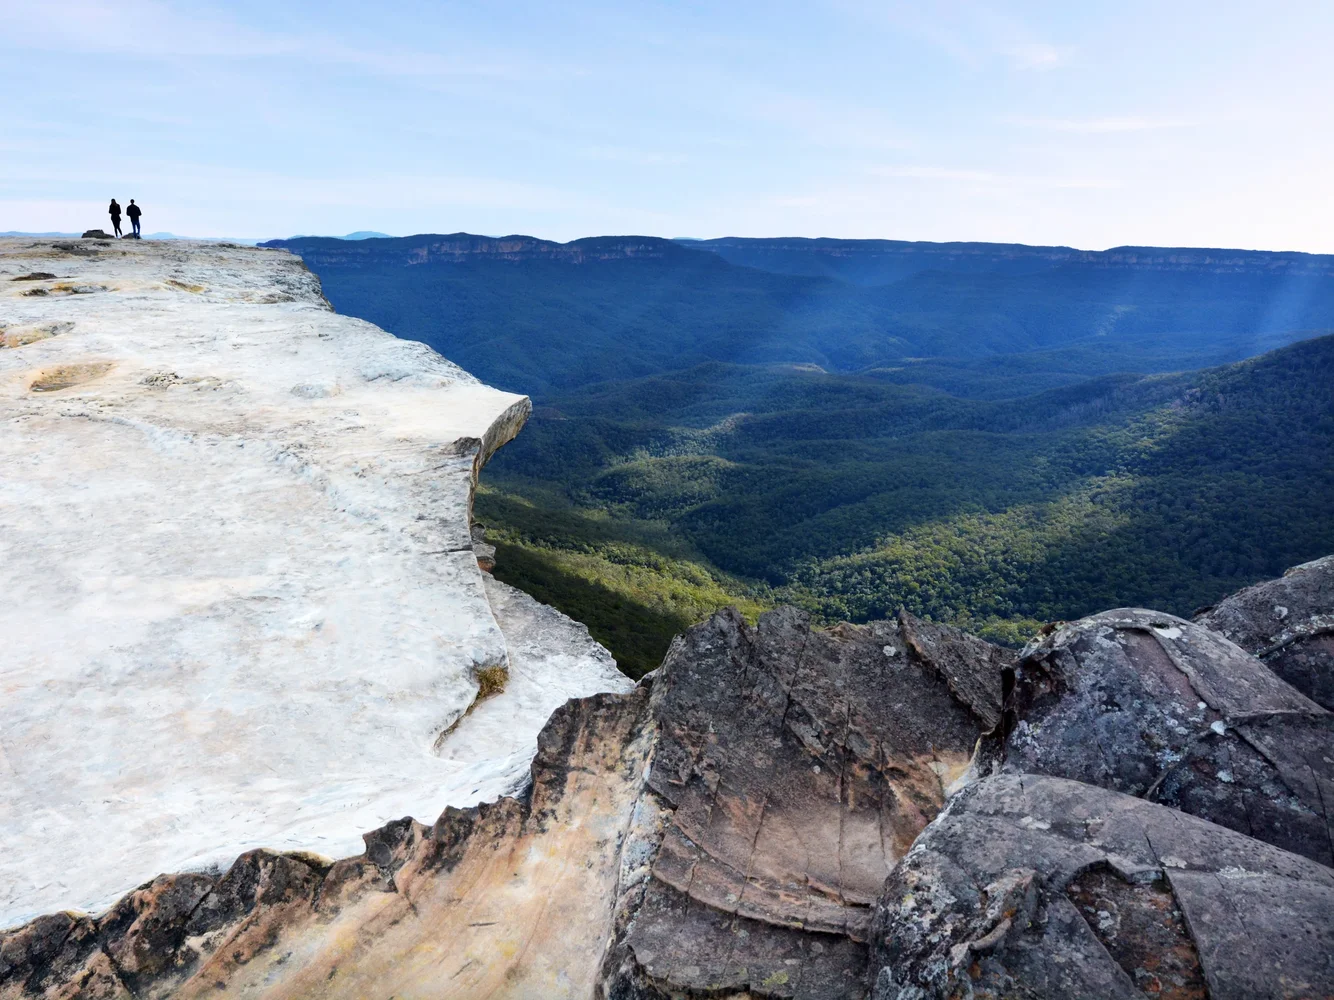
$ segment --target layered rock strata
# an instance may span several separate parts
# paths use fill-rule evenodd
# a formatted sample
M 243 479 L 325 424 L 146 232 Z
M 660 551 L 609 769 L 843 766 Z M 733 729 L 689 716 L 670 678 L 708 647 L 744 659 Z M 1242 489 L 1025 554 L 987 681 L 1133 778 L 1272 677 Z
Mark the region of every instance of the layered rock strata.
M 517 432 L 529 411 L 528 399 L 491 389 L 425 347 L 329 310 L 314 276 L 287 252 L 213 244 L 5 239 L 0 244 L 0 576 L 4 724 L 0 739 L 0 928 L 63 906 L 97 910 L 157 872 L 222 867 L 254 847 L 342 856 L 358 850 L 362 832 L 393 819 L 496 798 L 524 784 L 540 726 L 565 699 L 630 686 L 583 628 L 490 581 L 479 569 L 469 520 L 476 475 L 491 453 Z
M 654 678 L 651 709 L 659 731 L 652 764 L 637 811 L 642 823 L 626 845 L 644 877 L 625 880 L 617 906 L 616 945 L 607 956 L 608 993 L 617 999 L 707 994 L 727 990 L 782 997 L 837 998 L 864 993 L 865 947 L 873 906 L 890 869 L 969 771 L 978 740 L 996 703 L 1005 653 L 974 638 L 912 619 L 813 631 L 803 613 L 784 608 L 763 617 L 753 632 L 731 614 L 720 614 L 677 639 Z M 930 631 L 931 643 L 915 638 Z

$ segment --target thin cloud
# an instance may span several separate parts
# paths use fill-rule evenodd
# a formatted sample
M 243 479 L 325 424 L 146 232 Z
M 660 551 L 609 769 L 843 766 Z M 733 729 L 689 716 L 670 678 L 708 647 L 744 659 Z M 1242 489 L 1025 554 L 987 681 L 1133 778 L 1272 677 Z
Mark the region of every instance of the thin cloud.
M 1001 61 L 1014 71 L 1039 72 L 1065 67 L 1072 63 L 1076 51 L 1073 47 L 1055 44 L 1044 39 L 1023 20 L 995 10 L 988 4 L 962 0 L 944 0 L 930 5 L 898 0 L 830 0 L 836 10 L 899 34 L 918 38 L 972 71 L 982 70 Z
M 866 173 L 875 177 L 930 181 L 979 187 L 997 190 L 1023 188 L 1037 189 L 1108 190 L 1121 187 L 1120 181 L 1103 178 L 1010 174 L 983 170 L 926 165 L 894 165 L 867 168 Z
M 805 142 L 825 147 L 873 150 L 901 150 L 911 148 L 912 142 L 903 137 L 895 123 L 878 110 L 796 96 L 770 96 L 752 105 L 748 112 L 753 118 L 775 124 L 801 136 Z
M 1190 127 L 1199 123 L 1185 119 L 1157 118 L 1142 116 L 1114 116 L 1083 119 L 1012 117 L 1002 118 L 1002 123 L 1021 127 L 1058 132 L 1085 134 L 1104 134 L 1147 131 Z
M 350 68 L 389 78 L 514 80 L 582 77 L 584 71 L 493 48 L 488 50 L 470 42 L 468 56 L 390 46 L 367 46 L 362 39 L 347 41 L 324 34 L 295 34 L 253 29 L 225 16 L 175 6 L 158 0 L 70 0 L 59 18 L 53 18 L 48 4 L 31 0 L 9 0 L 12 5 L 6 12 L 6 47 L 39 51 L 129 56 L 167 60 L 186 58 L 301 61 L 318 65 Z M 133 33 L 125 30 L 126 24 L 135 26 Z
M 1066 66 L 1071 62 L 1073 50 L 1067 47 L 1062 47 L 1040 42 L 1029 42 L 1003 47 L 1001 53 L 1008 58 L 1014 69 L 1026 71 L 1046 71 Z
M 685 154 L 611 146 L 594 146 L 578 150 L 578 154 L 584 158 L 597 161 L 627 164 L 637 166 L 661 166 L 680 165 L 689 161 Z
M 999 174 L 988 171 L 931 166 L 893 166 L 870 168 L 867 172 L 875 176 L 914 179 L 974 182 L 992 182 L 1001 179 Z

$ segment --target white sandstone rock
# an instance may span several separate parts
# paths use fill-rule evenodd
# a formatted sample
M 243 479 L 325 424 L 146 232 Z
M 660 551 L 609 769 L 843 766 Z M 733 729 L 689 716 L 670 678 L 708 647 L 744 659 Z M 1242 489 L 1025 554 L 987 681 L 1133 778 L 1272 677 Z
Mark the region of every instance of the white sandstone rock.
M 472 549 L 469 519 L 475 475 L 492 451 L 515 434 L 530 410 L 527 398 L 490 389 L 428 348 L 328 310 L 315 277 L 286 252 L 213 244 L 5 239 L 0 240 L 0 842 L 0 928 L 60 908 L 98 909 L 157 873 L 228 864 L 240 851 L 259 846 L 345 856 L 361 851 L 360 833 L 407 814 L 429 822 L 444 808 L 495 798 L 523 781 L 540 725 L 565 698 L 631 686 L 585 629 L 481 573 Z M 479 676 L 509 669 L 508 687 L 474 706 Z

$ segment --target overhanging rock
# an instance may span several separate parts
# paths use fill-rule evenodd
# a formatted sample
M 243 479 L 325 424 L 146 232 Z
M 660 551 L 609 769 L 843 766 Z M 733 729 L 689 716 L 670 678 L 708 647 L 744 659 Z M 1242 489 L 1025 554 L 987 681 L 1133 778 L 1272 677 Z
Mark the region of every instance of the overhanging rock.
M 516 664 L 489 596 L 502 595 L 515 629 L 532 631 L 533 612 L 485 582 L 473 552 L 469 512 L 477 473 L 490 454 L 518 431 L 531 408 L 527 398 L 489 388 L 430 349 L 331 311 L 314 276 L 287 252 L 214 244 L 6 239 L 0 243 L 0 568 L 4 730 L 0 743 L 0 928 L 63 906 L 95 910 L 159 872 L 224 866 L 250 847 L 310 851 L 334 857 L 356 853 L 362 832 L 404 815 L 433 817 L 442 807 L 495 799 L 525 780 L 538 729 L 565 698 L 630 686 L 581 627 L 558 627 L 542 656 L 525 655 L 524 677 L 469 715 L 480 692 L 501 689 Z

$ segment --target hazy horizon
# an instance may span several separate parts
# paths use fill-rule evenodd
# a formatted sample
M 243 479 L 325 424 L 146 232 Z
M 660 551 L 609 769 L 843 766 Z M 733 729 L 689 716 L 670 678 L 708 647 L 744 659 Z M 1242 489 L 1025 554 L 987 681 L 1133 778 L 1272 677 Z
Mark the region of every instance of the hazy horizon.
M 257 243 L 285 240 L 320 238 L 357 240 L 378 238 L 409 239 L 420 236 L 466 235 L 494 239 L 527 238 L 562 244 L 597 238 L 644 238 L 692 242 L 704 242 L 729 239 L 871 241 L 937 244 L 974 244 L 1064 248 L 1082 252 L 1102 252 L 1125 248 L 1212 250 L 1269 253 L 1294 253 L 1315 256 L 1334 256 L 1334 251 L 1279 249 L 1238 246 L 1176 244 L 1125 243 L 1102 247 L 1067 244 L 1037 244 L 1011 240 L 975 240 L 963 239 L 909 240 L 892 236 L 775 235 L 747 236 L 728 234 L 717 236 L 665 236 L 648 232 L 588 233 L 566 239 L 544 237 L 532 232 L 484 233 L 455 230 L 449 232 L 423 230 L 400 234 L 377 233 L 374 237 L 354 235 L 366 231 L 353 229 L 350 233 L 310 233 L 286 235 L 184 234 L 165 231 L 143 233 L 143 239 L 163 238 L 181 240 L 219 241 L 234 240 Z M 0 230 L 0 237 L 67 238 L 82 235 L 74 231 L 54 231 Z M 95 227 L 107 232 L 108 226 Z
M 522 233 L 559 241 L 603 233 L 860 238 L 1064 245 L 1092 249 L 1132 244 L 1334 252 L 1334 200 L 1326 166 L 1334 160 L 1333 60 L 1334 5 L 1307 1 L 1284 5 L 1132 2 L 1101 11 L 1041 1 L 998 6 L 959 0 L 923 10 L 908 3 L 830 0 L 814 4 L 615 4 L 585 0 L 559 8 L 522 2 L 500 9 L 459 2 L 407 3 L 386 14 L 346 2 L 204 5 L 158 0 L 74 0 L 56 17 L 36 0 L 10 0 L 0 77 L 26 99 L 6 109 L 0 151 L 0 230 L 76 231 L 105 224 L 109 197 L 144 205 L 144 230 L 256 239 L 352 231 Z

